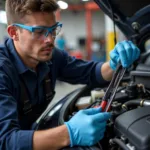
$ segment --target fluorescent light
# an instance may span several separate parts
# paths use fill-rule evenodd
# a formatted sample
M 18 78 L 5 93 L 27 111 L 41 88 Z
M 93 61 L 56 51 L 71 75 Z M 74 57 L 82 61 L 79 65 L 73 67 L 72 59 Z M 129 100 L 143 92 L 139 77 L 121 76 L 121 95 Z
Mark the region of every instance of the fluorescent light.
M 88 0 L 81 0 L 85 2 L 88 1 L 90 0 Z
M 0 11 L 0 23 L 2 23 L 7 24 L 6 13 L 5 11 Z
M 61 9 L 67 9 L 68 8 L 68 4 L 66 2 L 62 1 L 59 1 L 57 2 Z

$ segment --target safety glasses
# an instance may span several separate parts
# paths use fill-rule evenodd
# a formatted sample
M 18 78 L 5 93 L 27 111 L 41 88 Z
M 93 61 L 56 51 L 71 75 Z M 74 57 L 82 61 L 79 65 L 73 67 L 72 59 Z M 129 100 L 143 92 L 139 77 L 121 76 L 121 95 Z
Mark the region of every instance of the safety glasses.
M 19 24 L 15 23 L 11 25 L 14 26 L 16 26 L 27 30 L 31 32 L 33 36 L 34 39 L 45 39 L 49 34 L 50 33 L 53 38 L 57 38 L 55 37 L 60 33 L 62 26 L 62 24 L 58 22 L 56 24 L 50 27 L 40 26 L 28 26 L 23 24 Z

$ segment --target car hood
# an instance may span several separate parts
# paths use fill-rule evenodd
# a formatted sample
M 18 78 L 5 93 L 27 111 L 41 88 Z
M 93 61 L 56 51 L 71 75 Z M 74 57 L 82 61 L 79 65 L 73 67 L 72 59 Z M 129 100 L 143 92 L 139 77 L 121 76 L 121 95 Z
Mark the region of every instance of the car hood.
M 145 40 L 149 38 L 150 36 L 150 0 L 137 0 L 139 1 L 133 0 L 94 0 L 106 15 L 108 15 L 112 20 L 112 11 L 114 14 L 114 19 L 115 23 L 124 34 L 127 38 L 133 41 L 134 40 L 138 46 L 143 44 Z

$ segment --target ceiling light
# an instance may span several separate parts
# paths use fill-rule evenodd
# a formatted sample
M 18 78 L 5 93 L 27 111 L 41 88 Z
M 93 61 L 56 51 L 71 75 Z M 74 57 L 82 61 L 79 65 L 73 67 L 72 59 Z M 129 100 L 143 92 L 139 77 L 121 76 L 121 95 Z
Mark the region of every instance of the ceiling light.
M 59 1 L 57 2 L 61 9 L 67 9 L 68 8 L 68 4 L 66 2 L 62 1 Z
M 85 2 L 88 1 L 90 0 L 88 0 L 81 0 Z
M 0 11 L 0 23 L 7 24 L 6 13 L 5 11 Z

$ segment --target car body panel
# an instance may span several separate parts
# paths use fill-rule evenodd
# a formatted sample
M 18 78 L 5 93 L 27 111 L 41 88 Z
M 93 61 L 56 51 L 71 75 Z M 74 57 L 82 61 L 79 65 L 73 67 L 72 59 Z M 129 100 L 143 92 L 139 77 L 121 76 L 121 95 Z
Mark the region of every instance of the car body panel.
M 94 0 L 103 12 L 107 15 L 112 19 L 113 19 L 112 11 L 114 15 L 114 19 L 115 23 L 128 39 L 129 39 L 136 43 L 138 46 L 143 48 L 142 45 L 146 39 L 150 37 L 150 23 L 149 19 L 150 15 L 150 0 L 141 0 L 137 1 L 133 0 Z

